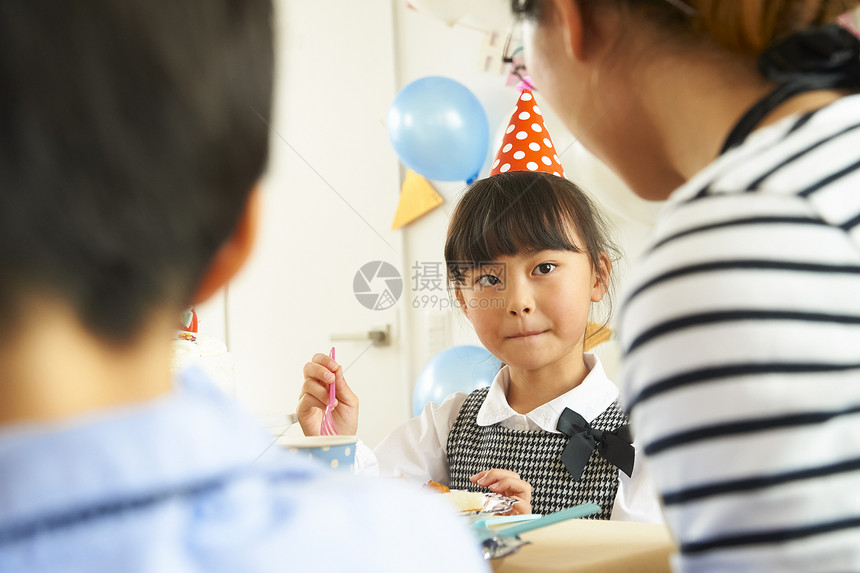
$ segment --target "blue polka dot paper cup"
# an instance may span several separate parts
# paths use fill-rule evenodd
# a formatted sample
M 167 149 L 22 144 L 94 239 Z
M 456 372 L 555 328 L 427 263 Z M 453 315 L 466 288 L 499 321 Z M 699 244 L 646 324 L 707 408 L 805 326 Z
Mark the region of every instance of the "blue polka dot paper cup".
M 278 440 L 279 445 L 296 454 L 315 460 L 332 469 L 337 471 L 354 472 L 355 466 L 355 453 L 357 440 L 357 436 L 298 436 L 296 437 L 283 437 Z

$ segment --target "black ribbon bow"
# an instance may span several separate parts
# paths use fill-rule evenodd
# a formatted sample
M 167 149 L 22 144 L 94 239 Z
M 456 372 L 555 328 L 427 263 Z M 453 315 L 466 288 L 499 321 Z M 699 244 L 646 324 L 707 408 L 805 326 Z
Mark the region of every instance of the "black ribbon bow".
M 556 428 L 566 435 L 570 436 L 570 440 L 562 453 L 562 460 L 568 470 L 577 482 L 580 478 L 595 447 L 602 457 L 617 467 L 627 475 L 631 476 L 633 469 L 635 453 L 635 449 L 632 445 L 633 437 L 629 425 L 623 425 L 613 432 L 592 428 L 581 415 L 565 407 L 560 417 Z

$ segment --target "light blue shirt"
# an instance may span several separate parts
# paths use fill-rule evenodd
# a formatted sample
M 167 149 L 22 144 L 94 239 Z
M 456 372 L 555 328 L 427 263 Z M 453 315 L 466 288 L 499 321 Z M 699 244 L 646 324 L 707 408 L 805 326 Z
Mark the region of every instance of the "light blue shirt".
M 488 571 L 472 534 L 443 501 L 391 480 L 362 478 L 333 472 L 272 446 L 269 434 L 221 393 L 197 369 L 183 371 L 173 393 L 153 401 L 60 424 L 17 426 L 0 430 L 0 572 L 233 572 L 303 571 L 431 572 Z

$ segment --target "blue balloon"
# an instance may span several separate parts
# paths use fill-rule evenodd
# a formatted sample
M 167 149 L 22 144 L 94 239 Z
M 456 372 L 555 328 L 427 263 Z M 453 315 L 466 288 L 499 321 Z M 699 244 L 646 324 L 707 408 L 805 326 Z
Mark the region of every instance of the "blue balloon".
M 501 362 L 484 348 L 470 345 L 462 345 L 447 349 L 434 356 L 427 364 L 416 381 L 413 397 L 413 415 L 419 415 L 427 402 L 441 403 L 447 396 L 456 392 L 470 392 L 478 388 L 489 386 L 502 366 Z
M 464 85 L 452 79 L 436 76 L 429 76 L 412 82 L 403 88 L 396 96 L 388 112 L 387 127 L 390 140 L 398 156 L 407 167 L 425 177 L 442 181 L 475 180 L 486 159 L 489 142 L 489 126 L 485 111 L 476 96 Z

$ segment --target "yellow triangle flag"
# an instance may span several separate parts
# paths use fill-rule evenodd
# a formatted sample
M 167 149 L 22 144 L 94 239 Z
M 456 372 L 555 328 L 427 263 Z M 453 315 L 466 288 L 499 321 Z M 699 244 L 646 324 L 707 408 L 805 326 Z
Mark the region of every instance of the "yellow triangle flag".
M 403 182 L 398 207 L 394 219 L 391 230 L 395 230 L 413 221 L 443 203 L 443 198 L 437 193 L 426 179 L 412 170 L 407 170 L 406 176 Z

